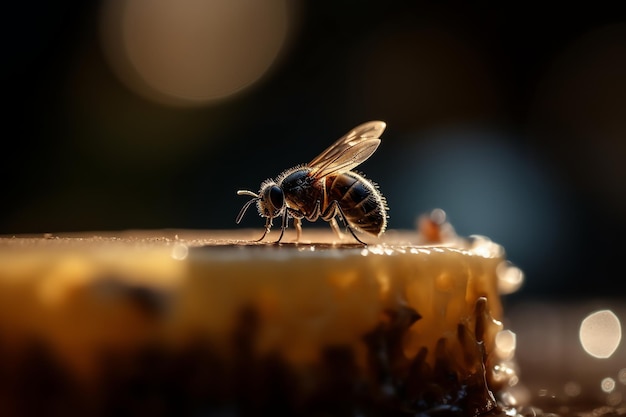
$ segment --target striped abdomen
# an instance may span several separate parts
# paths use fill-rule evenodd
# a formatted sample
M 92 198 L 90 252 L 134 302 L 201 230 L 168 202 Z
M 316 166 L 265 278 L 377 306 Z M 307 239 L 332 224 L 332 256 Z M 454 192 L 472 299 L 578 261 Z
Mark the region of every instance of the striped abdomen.
M 349 171 L 344 173 L 336 175 L 331 175 L 326 177 L 327 205 L 336 200 L 350 226 L 357 230 L 369 233 L 377 236 L 384 232 L 387 224 L 387 212 L 386 202 L 384 198 L 377 188 L 375 184 L 353 171 Z

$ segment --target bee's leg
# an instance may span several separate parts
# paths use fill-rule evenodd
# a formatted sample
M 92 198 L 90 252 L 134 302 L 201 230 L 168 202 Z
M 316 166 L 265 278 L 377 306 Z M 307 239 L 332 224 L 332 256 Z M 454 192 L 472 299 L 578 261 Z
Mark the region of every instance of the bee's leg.
M 272 221 L 270 217 L 268 217 L 266 221 L 264 233 L 263 234 L 256 242 L 258 242 L 262 241 L 270 230 L 272 225 Z
M 302 232 L 302 222 L 300 218 L 295 218 L 294 216 L 294 224 L 296 231 L 297 235 L 296 237 L 296 241 L 297 243 L 300 239 Z
M 279 237 L 277 241 L 273 243 L 277 244 L 281 241 L 285 231 L 288 225 L 288 210 L 285 209 L 283 215 L 281 227 L 281 232 Z
M 354 230 L 348 225 L 347 224 L 347 228 L 355 239 L 360 243 L 365 246 L 367 246 L 367 243 L 363 242 L 362 240 L 358 238 L 354 232 Z
M 355 239 L 360 243 L 365 246 L 367 246 L 367 244 L 358 238 L 349 224 L 346 217 L 341 208 L 336 200 L 333 200 L 329 205 L 327 209 L 322 214 L 322 218 L 330 222 L 332 228 L 338 230 L 339 228 L 335 219 L 335 216 L 338 214 L 347 228 Z
M 259 242 L 263 240 L 267 234 L 269 230 L 266 228 L 264 231 L 263 235 L 258 239 L 253 242 Z
M 328 206 L 325 211 L 321 213 L 322 219 L 329 222 L 330 226 L 340 240 L 344 240 L 344 235 L 342 234 L 339 226 L 337 222 L 336 217 L 339 213 L 338 208 L 339 207 L 337 201 L 332 201 Z
M 344 235 L 342 234 L 335 217 L 334 217 L 329 220 L 329 223 L 331 227 L 339 239 L 342 240 L 344 239 Z
M 338 205 L 336 200 L 331 202 L 322 213 L 320 206 L 320 200 L 317 201 L 316 211 L 323 220 L 329 222 L 331 228 L 337 236 L 339 240 L 343 240 L 344 236 L 341 231 L 339 226 L 335 218 L 339 212 L 337 211 Z
M 305 217 L 304 215 L 305 214 L 300 211 L 295 209 L 289 208 L 287 208 L 288 212 L 289 212 L 290 216 L 294 218 L 294 226 L 296 230 L 297 235 L 296 238 L 296 242 L 298 242 L 299 241 L 302 234 L 302 223 L 301 219 Z

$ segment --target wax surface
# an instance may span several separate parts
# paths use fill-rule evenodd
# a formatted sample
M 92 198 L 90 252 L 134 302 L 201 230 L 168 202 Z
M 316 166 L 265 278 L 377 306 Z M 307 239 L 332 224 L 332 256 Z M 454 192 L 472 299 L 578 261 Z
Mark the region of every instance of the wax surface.
M 301 242 L 295 243 L 290 233 L 280 245 L 251 241 L 259 231 L 178 231 L 174 230 L 8 237 L 0 239 L 0 335 L 7 358 L 24 356 L 34 344 L 45 347 L 46 357 L 74 380 L 98 390 L 107 372 L 106 357 L 133 358 L 155 345 L 176 363 L 188 354 L 190 346 L 202 346 L 203 356 L 225 363 L 223 370 L 209 372 L 234 381 L 226 394 L 218 390 L 204 394 L 225 401 L 243 388 L 237 372 L 245 361 L 259 379 L 277 378 L 257 370 L 255 363 L 273 362 L 288 370 L 295 388 L 292 413 L 300 403 L 317 403 L 320 387 L 338 383 L 333 358 L 340 357 L 354 383 L 368 392 L 354 394 L 353 403 L 384 410 L 403 400 L 420 412 L 438 405 L 467 408 L 467 415 L 492 410 L 495 406 L 494 394 L 517 379 L 511 363 L 511 352 L 499 350 L 495 338 L 503 331 L 498 271 L 506 264 L 503 248 L 485 238 L 461 239 L 426 246 L 418 233 L 391 231 L 365 247 L 346 236 L 343 241 L 324 231 L 306 231 Z M 444 391 L 431 393 L 433 383 Z M 320 373 L 320 369 L 329 369 L 330 377 Z

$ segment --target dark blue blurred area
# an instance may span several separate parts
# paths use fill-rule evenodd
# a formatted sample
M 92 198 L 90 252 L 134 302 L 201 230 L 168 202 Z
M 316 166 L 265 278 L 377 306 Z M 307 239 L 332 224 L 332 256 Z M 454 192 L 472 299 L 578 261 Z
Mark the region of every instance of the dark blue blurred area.
M 390 229 L 414 228 L 417 215 L 442 207 L 459 234 L 483 234 L 504 245 L 510 259 L 524 270 L 528 279 L 520 295 L 623 295 L 626 287 L 622 266 L 626 222 L 626 14 L 602 4 L 547 6 L 543 3 L 331 1 L 310 0 L 291 8 L 288 38 L 271 68 L 257 82 L 229 97 L 194 106 L 173 106 L 152 101 L 133 92 L 110 68 L 98 36 L 101 4 L 80 1 L 12 3 L 5 5 L 3 35 L 3 187 L 0 220 L 0 234 L 153 228 L 235 228 L 234 219 L 246 199 L 235 194 L 239 188 L 257 190 L 262 181 L 311 158 L 353 127 L 368 120 L 385 120 L 388 125 L 378 152 L 358 169 L 379 184 L 390 205 Z M 262 227 L 264 221 L 250 211 L 240 227 Z

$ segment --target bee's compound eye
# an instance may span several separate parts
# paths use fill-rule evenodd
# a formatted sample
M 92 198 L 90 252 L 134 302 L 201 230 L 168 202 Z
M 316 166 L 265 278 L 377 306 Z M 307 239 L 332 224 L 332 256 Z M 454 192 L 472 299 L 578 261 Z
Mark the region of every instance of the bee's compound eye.
M 284 203 L 284 196 L 283 192 L 281 188 L 277 186 L 272 186 L 269 191 L 269 199 L 273 207 L 279 209 L 283 207 Z

